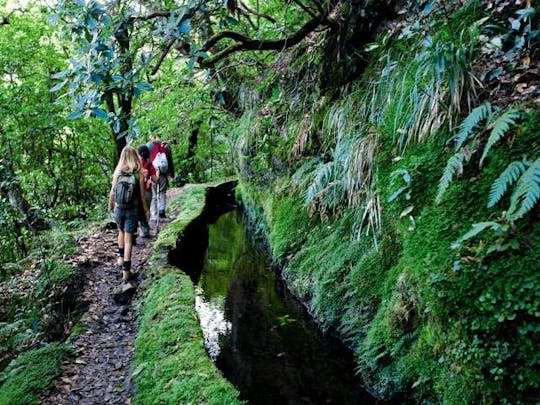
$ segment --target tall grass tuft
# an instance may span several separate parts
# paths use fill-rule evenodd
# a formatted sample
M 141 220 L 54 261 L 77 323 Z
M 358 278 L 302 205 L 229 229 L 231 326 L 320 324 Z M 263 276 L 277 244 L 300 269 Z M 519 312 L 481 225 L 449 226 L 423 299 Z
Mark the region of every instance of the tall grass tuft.
M 364 115 L 370 124 L 391 134 L 398 147 L 402 150 L 412 143 L 423 142 L 445 124 L 451 129 L 455 124 L 453 120 L 459 115 L 464 104 L 471 106 L 474 97 L 477 80 L 473 74 L 471 64 L 477 52 L 480 30 L 486 19 L 471 21 L 471 16 L 464 18 L 461 12 L 447 21 L 428 28 L 425 33 L 423 27 L 394 42 L 391 49 L 385 50 L 375 69 L 380 71 L 379 80 L 369 82 L 367 86 Z M 471 13 L 473 18 L 477 13 Z
M 445 125 L 450 129 L 455 125 L 454 119 L 465 106 L 470 106 L 474 97 L 476 80 L 472 72 L 471 63 L 477 51 L 480 29 L 487 19 L 479 19 L 475 3 L 469 7 L 465 7 L 448 18 L 442 10 L 435 23 L 425 27 L 411 22 L 395 39 L 382 38 L 375 48 L 381 48 L 380 57 L 371 68 L 368 77 L 377 79 L 361 83 L 340 101 L 329 107 L 323 121 L 323 141 L 322 148 L 330 158 L 318 165 L 313 171 L 305 193 L 306 203 L 311 213 L 318 212 L 323 220 L 341 212 L 347 207 L 357 209 L 356 234 L 360 235 L 364 229 L 375 234 L 382 230 L 380 198 L 375 190 L 377 181 L 374 171 L 381 135 L 390 136 L 398 150 L 402 151 L 410 145 L 423 142 Z

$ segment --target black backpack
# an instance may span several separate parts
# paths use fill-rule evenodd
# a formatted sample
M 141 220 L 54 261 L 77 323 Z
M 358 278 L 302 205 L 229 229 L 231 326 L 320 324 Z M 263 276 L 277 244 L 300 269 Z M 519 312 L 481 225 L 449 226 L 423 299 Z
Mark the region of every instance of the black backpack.
M 133 208 L 137 200 L 138 186 L 138 181 L 137 176 L 133 173 L 126 172 L 122 171 L 118 177 L 115 187 L 114 193 L 115 197 L 115 202 L 119 208 L 126 209 Z

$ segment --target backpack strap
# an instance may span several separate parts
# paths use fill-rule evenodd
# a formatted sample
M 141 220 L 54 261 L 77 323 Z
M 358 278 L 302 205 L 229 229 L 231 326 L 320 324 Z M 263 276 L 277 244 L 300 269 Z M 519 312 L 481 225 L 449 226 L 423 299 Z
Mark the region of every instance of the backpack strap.
M 161 149 L 161 144 L 155 141 L 152 141 L 152 147 L 151 154 L 149 160 L 151 162 L 153 162 L 156 156 Z

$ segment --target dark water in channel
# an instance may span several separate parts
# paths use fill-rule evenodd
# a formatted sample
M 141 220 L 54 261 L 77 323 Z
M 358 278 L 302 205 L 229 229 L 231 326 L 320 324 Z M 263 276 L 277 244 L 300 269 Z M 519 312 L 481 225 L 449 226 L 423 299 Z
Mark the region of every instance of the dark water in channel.
M 253 244 L 247 235 L 239 214 L 234 210 L 221 216 L 214 224 L 207 226 L 202 222 L 186 230 L 184 240 L 190 240 L 189 245 L 175 254 L 172 261 L 187 272 L 197 283 L 196 305 L 209 355 L 227 378 L 240 390 L 242 399 L 248 400 L 250 404 L 372 404 L 377 402 L 368 393 L 362 390 L 360 377 L 354 375 L 353 355 L 339 342 L 323 336 L 304 309 L 287 291 L 283 283 L 272 271 L 265 252 Z

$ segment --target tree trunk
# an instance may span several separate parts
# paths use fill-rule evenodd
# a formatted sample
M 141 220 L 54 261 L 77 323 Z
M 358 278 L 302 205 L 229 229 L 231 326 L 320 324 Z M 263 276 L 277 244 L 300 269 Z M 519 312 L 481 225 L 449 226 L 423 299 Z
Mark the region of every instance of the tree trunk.
M 199 133 L 201 123 L 202 122 L 198 121 L 194 123 L 194 126 L 188 139 L 188 148 L 186 156 L 186 161 L 190 163 L 188 163 L 188 171 L 193 174 L 196 168 L 195 160 L 196 146 L 197 146 Z
M 10 155 L 7 153 L 5 159 L 0 160 L 0 195 L 4 196 L 9 202 L 12 207 L 17 211 L 22 219 L 24 225 L 27 230 L 34 234 L 38 231 L 44 230 L 49 228 L 45 220 L 39 216 L 38 212 L 32 208 L 25 198 L 22 189 L 10 163 Z

